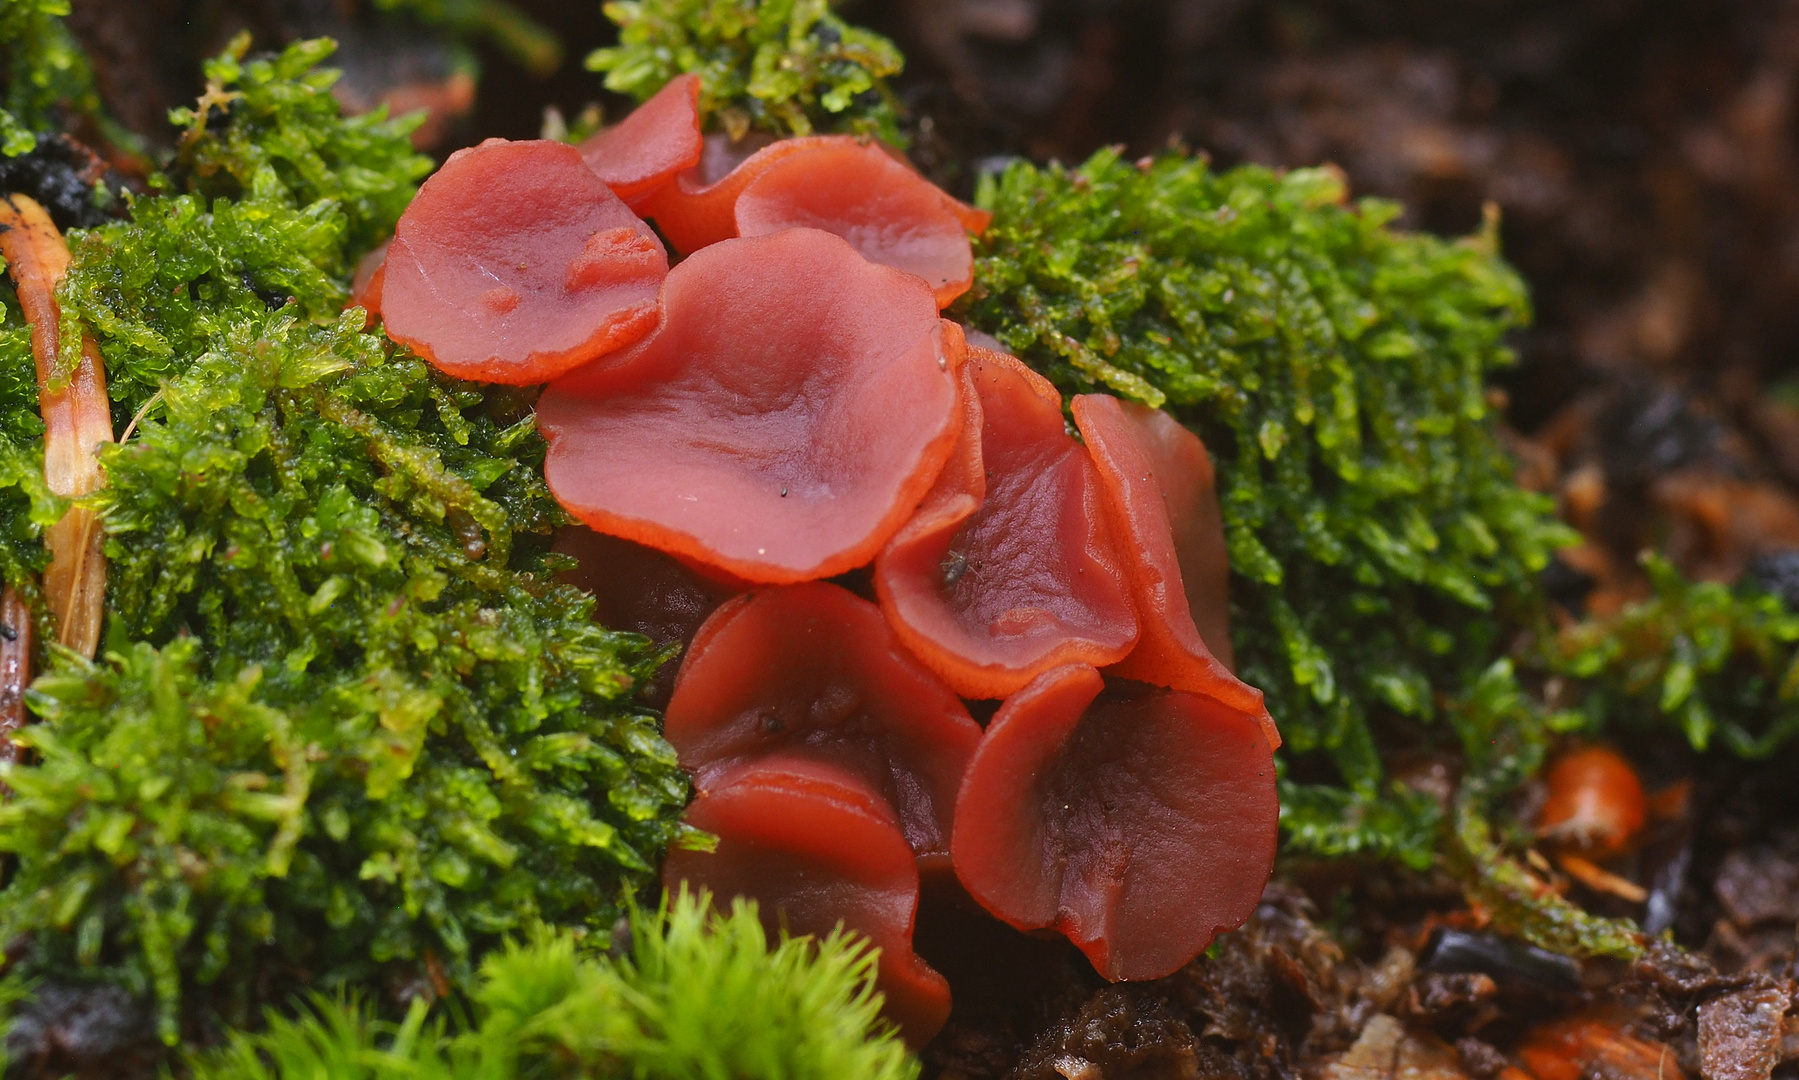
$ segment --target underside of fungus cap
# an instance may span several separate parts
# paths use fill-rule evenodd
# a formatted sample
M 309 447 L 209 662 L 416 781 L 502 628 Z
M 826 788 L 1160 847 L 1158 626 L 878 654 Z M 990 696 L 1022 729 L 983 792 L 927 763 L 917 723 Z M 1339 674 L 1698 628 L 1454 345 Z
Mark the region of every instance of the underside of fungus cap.
M 639 339 L 656 325 L 658 292 L 668 269 L 666 254 L 652 229 L 620 201 L 569 145 L 548 140 L 517 142 L 491 138 L 478 146 L 456 151 L 424 185 L 399 221 L 385 262 L 380 305 L 387 333 L 444 372 L 460 378 L 520 385 L 541 383 Z
M 1279 813 L 1272 749 L 1255 720 L 1202 695 L 1132 683 L 1109 683 L 1092 667 L 1072 664 L 1044 674 L 1004 703 L 989 725 L 963 781 L 951 849 L 957 875 L 972 896 L 995 916 L 1023 930 L 1054 928 L 1083 950 L 1100 974 L 1113 981 L 1163 978 L 1198 956 L 1218 933 L 1239 926 L 1255 909 L 1273 867 Z
M 1126 657 L 1138 637 L 1138 628 L 1124 563 L 1110 528 L 1098 475 L 1084 448 L 1066 433 L 1058 394 L 1048 382 L 1011 356 L 971 347 L 967 366 L 980 408 L 963 413 L 960 445 L 918 512 L 876 560 L 875 583 L 885 613 L 904 643 L 963 697 L 1003 698 L 1048 669 L 1074 661 L 1104 666 Z
M 662 325 L 644 343 L 549 386 L 536 410 L 550 447 L 544 471 L 550 489 L 571 515 L 593 527 L 722 570 L 747 582 L 790 583 L 832 576 L 865 564 L 914 510 L 947 459 L 957 435 L 958 373 L 964 354 L 959 328 L 939 319 L 930 290 L 918 277 L 870 263 L 840 238 L 816 230 L 794 229 L 764 237 L 724 241 L 687 258 L 670 273 L 664 290 Z
M 940 1030 L 950 1010 L 949 984 L 913 952 L 912 939 L 920 882 L 910 849 L 885 803 L 851 774 L 814 760 L 766 759 L 722 778 L 719 786 L 701 791 L 684 816 L 687 824 L 719 837 L 715 851 L 671 850 L 663 866 L 664 886 L 708 889 L 719 897 L 743 896 L 757 899 L 765 926 L 795 935 L 827 935 L 840 926 L 863 936 L 881 950 L 876 987 L 885 996 L 884 1013 L 915 1048 Z
M 372 320 L 381 314 L 380 301 L 385 275 L 385 266 L 387 254 L 391 241 L 387 241 L 368 252 L 358 263 L 352 282 L 350 305 L 363 307 Z
M 588 165 L 625 203 L 635 209 L 678 174 L 700 163 L 702 144 L 698 106 L 701 82 L 697 74 L 678 75 L 614 126 L 599 131 L 580 144 L 578 149 Z
M 817 146 L 828 145 L 839 136 L 806 136 L 775 141 L 754 152 L 721 177 L 709 183 L 703 181 L 698 168 L 686 170 L 651 194 L 641 206 L 642 213 L 653 221 L 678 254 L 690 255 L 708 246 L 738 236 L 735 213 L 738 197 L 766 168 L 788 156 L 804 153 Z
M 594 596 L 593 621 L 609 629 L 645 635 L 655 647 L 687 646 L 709 615 L 737 590 L 708 579 L 662 552 L 574 524 L 558 528 L 552 551 L 575 558 L 577 566 L 558 575 L 558 580 L 578 587 Z M 638 687 L 637 701 L 656 709 L 667 705 L 679 664 L 666 660 L 651 681 Z
M 901 647 L 874 605 L 831 583 L 759 588 L 720 607 L 693 640 L 666 712 L 665 735 L 702 791 L 723 775 L 772 754 L 827 761 L 877 790 L 893 808 L 905 837 L 921 859 L 947 861 L 956 797 L 967 762 L 982 734 L 959 699 Z
M 1120 540 L 1143 632 L 1131 654 L 1107 670 L 1108 675 L 1208 695 L 1259 720 L 1272 746 L 1280 746 L 1280 736 L 1258 690 L 1240 681 L 1207 645 L 1210 639 L 1228 643 L 1228 558 L 1207 455 L 1199 440 L 1165 413 L 1100 393 L 1076 396 L 1071 410 L 1101 478 L 1108 513 Z M 1211 638 L 1202 637 L 1197 623 L 1202 617 L 1213 628 Z M 1207 606 L 1195 610 L 1194 597 Z

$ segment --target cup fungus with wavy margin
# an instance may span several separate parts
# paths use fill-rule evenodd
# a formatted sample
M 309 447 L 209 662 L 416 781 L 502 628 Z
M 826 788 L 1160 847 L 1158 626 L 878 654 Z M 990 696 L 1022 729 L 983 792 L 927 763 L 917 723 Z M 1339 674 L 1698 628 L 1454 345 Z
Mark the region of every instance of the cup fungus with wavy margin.
M 939 307 L 946 307 L 971 286 L 973 275 L 973 256 L 966 228 L 948 206 L 944 193 L 877 145 L 839 137 L 771 161 L 737 198 L 733 214 L 739 236 L 757 236 L 792 227 L 812 227 L 842 236 L 872 261 L 917 274 L 931 285 Z
M 691 644 L 666 712 L 665 735 L 702 791 L 745 764 L 776 753 L 822 760 L 855 774 L 888 801 L 922 866 L 947 869 L 954 808 L 962 777 L 982 732 L 957 697 L 903 649 L 875 606 L 838 586 L 821 582 L 761 589 L 727 602 L 706 622 Z
M 872 260 L 903 267 L 902 259 L 948 275 L 943 287 L 956 280 L 961 260 L 969 258 L 967 233 L 980 234 L 991 221 L 991 213 L 961 203 L 917 173 L 902 157 L 878 143 L 837 134 L 781 139 L 751 153 L 723 176 L 707 183 L 698 167 L 682 171 L 636 204 L 683 255 L 732 237 L 789 225 L 807 225 L 846 236 Z M 744 198 L 752 203 L 745 217 Z
M 1107 510 L 1126 556 L 1126 566 L 1141 624 L 1141 636 L 1129 655 L 1106 669 L 1110 676 L 1208 695 L 1257 718 L 1271 746 L 1278 747 L 1281 739 L 1258 690 L 1238 680 L 1207 644 L 1195 622 L 1202 617 L 1214 627 L 1213 640 L 1229 643 L 1225 592 L 1228 562 L 1208 457 L 1199 439 L 1164 412 L 1096 393 L 1075 397 L 1071 410 L 1101 479 Z M 1207 609 L 1194 609 L 1191 598 L 1197 596 Z
M 668 271 L 667 255 L 657 237 L 585 164 L 576 148 L 551 140 L 511 141 L 492 138 L 475 147 L 456 151 L 425 184 L 399 221 L 385 261 L 379 306 L 389 335 L 453 377 L 520 385 L 543 382 L 640 339 L 656 326 L 658 291 Z
M 687 258 L 669 274 L 662 296 L 662 323 L 650 337 L 631 349 L 551 384 L 537 404 L 537 417 L 550 445 L 544 472 L 551 491 L 573 516 L 600 532 L 623 537 L 758 583 L 790 583 L 831 576 L 866 564 L 915 509 L 946 460 L 957 436 L 958 372 L 964 353 L 959 327 L 939 319 L 929 288 L 915 276 L 867 262 L 839 237 L 814 230 L 794 229 L 764 237 L 724 241 Z
M 949 1017 L 950 991 L 946 981 L 913 952 L 912 940 L 920 882 L 911 851 L 887 802 L 851 773 L 817 760 L 783 757 L 763 760 L 720 777 L 716 787 L 702 788 L 684 816 L 687 823 L 719 838 L 715 851 L 672 850 L 662 865 L 665 887 L 707 888 L 720 897 L 755 897 L 766 925 L 796 935 L 826 935 L 840 925 L 864 936 L 881 949 L 876 986 L 885 995 L 884 1013 L 915 1048 L 930 1039 Z
M 958 693 L 969 698 L 1003 698 L 1048 669 L 1076 661 L 1102 666 L 1123 660 L 1139 637 L 1126 569 L 1109 526 L 1099 477 L 1085 449 L 1066 433 L 1059 394 L 1045 379 L 1009 355 L 970 346 L 967 365 L 979 404 L 964 411 L 959 446 L 921 507 L 875 560 L 875 584 L 885 614 L 903 642 Z
M 699 164 L 703 147 L 698 106 L 702 80 L 695 74 L 678 75 L 617 124 L 597 132 L 580 144 L 579 150 L 589 167 L 633 210 L 680 173 Z
M 1127 682 L 1107 683 L 1092 666 L 1070 665 L 1047 672 L 1004 703 L 989 725 L 963 780 L 951 849 L 957 875 L 972 896 L 996 917 L 1023 930 L 1056 929 L 1083 951 L 1100 974 L 1111 980 L 1144 980 L 1169 975 L 1199 955 L 1218 933 L 1240 926 L 1255 909 L 1273 867 L 1279 813 L 1272 748 L 1254 718 L 1203 695 Z

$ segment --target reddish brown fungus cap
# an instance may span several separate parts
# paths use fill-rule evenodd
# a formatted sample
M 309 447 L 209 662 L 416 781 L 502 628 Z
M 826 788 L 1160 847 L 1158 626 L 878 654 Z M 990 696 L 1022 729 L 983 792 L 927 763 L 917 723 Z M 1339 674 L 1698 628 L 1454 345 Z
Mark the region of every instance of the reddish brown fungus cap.
M 952 846 L 955 870 L 970 894 L 997 917 L 1021 929 L 1056 928 L 1082 949 L 1102 976 L 1115 981 L 1163 978 L 1199 955 L 1218 933 L 1238 927 L 1253 912 L 1272 870 L 1279 812 L 1272 749 L 1255 721 L 1205 696 L 1129 683 L 1106 685 L 1095 668 L 1074 664 L 1046 673 L 1003 704 L 984 735 L 962 785 Z
M 447 373 L 462 378 L 522 385 L 542 382 L 639 339 L 656 325 L 658 289 L 667 273 L 667 256 L 653 231 L 613 194 L 570 145 L 546 140 L 515 142 L 491 138 L 478 146 L 458 151 L 425 184 L 399 221 L 385 264 L 381 306 L 388 334 Z
M 839 238 L 812 229 L 718 243 L 686 259 L 667 277 L 661 327 L 635 348 L 551 385 L 537 405 L 538 418 L 550 445 L 544 472 L 551 490 L 572 515 L 601 532 L 625 537 L 755 582 L 789 583 L 831 576 L 867 563 L 923 498 L 953 447 L 962 347 L 959 329 L 938 319 L 929 288 L 917 277 L 870 263 Z
M 903 650 L 874 605 L 833 584 L 810 584 L 759 589 L 719 607 L 693 640 L 668 707 L 665 734 L 700 788 L 708 788 L 722 775 L 775 753 L 831 762 L 879 792 L 895 810 L 903 834 L 921 859 L 946 865 L 955 803 L 963 773 L 982 732 L 954 694 Z
M 757 899 L 764 924 L 773 932 L 825 936 L 841 925 L 867 938 L 881 950 L 876 987 L 885 995 L 884 1013 L 915 1048 L 930 1039 L 947 1019 L 951 1002 L 948 983 L 913 952 L 912 939 L 920 883 L 910 850 L 886 804 L 852 775 L 814 760 L 778 759 L 764 761 L 723 778 L 718 787 L 702 789 L 686 813 L 686 822 L 720 838 L 715 852 L 672 850 L 663 864 L 664 885 L 672 890 L 683 882 L 722 897 L 741 896 Z
M 900 639 L 957 692 L 969 698 L 1001 698 L 1017 690 L 1042 672 L 1070 661 L 1106 665 L 1126 657 L 1139 635 L 1125 569 L 1108 524 L 1099 478 L 1085 450 L 1065 430 L 1058 393 L 1047 381 L 1011 356 L 971 347 L 967 364 L 980 408 L 964 410 L 959 446 L 918 512 L 876 559 L 875 581 L 883 608 Z
M 685 74 L 673 79 L 616 125 L 603 129 L 580 144 L 579 150 L 589 167 L 623 200 L 634 209 L 679 173 L 698 164 L 702 151 L 698 100 L 702 83 L 697 75 Z
M 1101 478 L 1108 513 L 1119 538 L 1143 630 L 1131 654 L 1107 670 L 1109 675 L 1212 696 L 1234 709 L 1256 717 L 1271 745 L 1278 747 L 1281 739 L 1258 690 L 1239 681 L 1207 645 L 1212 639 L 1228 645 L 1228 561 L 1209 459 L 1199 440 L 1165 413 L 1103 394 L 1077 395 L 1071 409 Z M 1196 623 L 1203 618 L 1212 636 L 1203 638 Z
M 736 200 L 735 221 L 740 236 L 757 236 L 792 227 L 811 227 L 842 236 L 870 260 L 916 274 L 930 283 L 940 307 L 946 306 L 971 286 L 974 260 L 964 223 L 950 211 L 942 191 L 876 145 L 838 138 L 770 162 Z
M 817 220 L 787 222 L 810 225 L 847 235 L 853 227 L 869 244 L 869 258 L 885 262 L 875 251 L 899 250 L 909 244 L 926 251 L 936 247 L 942 227 L 936 213 L 947 213 L 959 222 L 963 231 L 980 234 L 991 220 L 991 213 L 960 203 L 917 174 L 904 159 L 878 143 L 868 143 L 850 136 L 821 135 L 782 139 L 754 151 L 722 177 L 706 184 L 698 168 L 686 170 L 648 196 L 639 209 L 654 221 L 675 250 L 685 255 L 739 234 L 739 199 L 769 171 L 787 172 L 787 178 L 770 186 L 762 197 L 765 205 L 752 213 L 762 228 L 782 214 L 812 214 Z M 872 197 L 890 213 L 907 215 L 885 222 L 854 205 L 856 200 Z M 810 185 L 833 185 L 845 182 L 880 184 L 879 188 L 837 191 L 809 190 Z M 900 172 L 881 168 L 869 154 L 887 158 Z M 922 212 L 934 223 L 925 227 L 911 219 Z M 884 223 L 893 234 L 885 240 L 875 235 Z M 800 159 L 819 155 L 818 164 L 801 163 Z M 934 258 L 922 266 L 935 267 L 941 264 Z

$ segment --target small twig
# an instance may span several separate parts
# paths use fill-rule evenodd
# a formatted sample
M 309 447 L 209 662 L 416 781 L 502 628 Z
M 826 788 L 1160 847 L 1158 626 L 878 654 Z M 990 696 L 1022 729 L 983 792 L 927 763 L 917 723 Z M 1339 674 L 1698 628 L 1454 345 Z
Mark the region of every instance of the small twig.
M 162 391 L 158 390 L 140 406 L 129 422 L 126 428 L 117 440 L 121 445 L 128 442 L 140 423 L 144 419 L 151 408 L 158 403 L 162 396 Z
M 45 482 L 53 494 L 74 501 L 97 490 L 105 481 L 95 453 L 100 444 L 114 441 L 103 365 L 95 341 L 84 334 L 79 361 L 65 381 L 56 377 L 60 313 L 54 294 L 71 260 L 65 240 L 42 206 L 28 197 L 14 194 L 0 197 L 0 256 L 4 256 L 30 331 L 39 389 L 40 413 L 45 423 L 44 452 Z M 44 576 L 44 596 L 57 620 L 58 643 L 91 658 L 98 646 L 103 617 L 106 570 L 99 519 L 92 509 L 76 505 L 48 530 L 44 539 L 52 560 Z

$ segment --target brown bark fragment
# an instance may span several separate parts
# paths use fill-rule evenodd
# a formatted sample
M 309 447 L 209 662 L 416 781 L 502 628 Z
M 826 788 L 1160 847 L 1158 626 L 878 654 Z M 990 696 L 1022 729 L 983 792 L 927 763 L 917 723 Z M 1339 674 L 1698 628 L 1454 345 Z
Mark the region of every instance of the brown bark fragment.
M 1698 1009 L 1698 1040 L 1703 1080 L 1767 1080 L 1780 1059 L 1784 1017 L 1790 1004 L 1790 993 L 1777 985 L 1750 988 L 1716 998 Z

